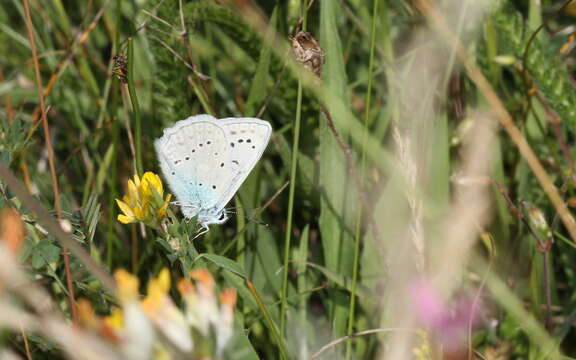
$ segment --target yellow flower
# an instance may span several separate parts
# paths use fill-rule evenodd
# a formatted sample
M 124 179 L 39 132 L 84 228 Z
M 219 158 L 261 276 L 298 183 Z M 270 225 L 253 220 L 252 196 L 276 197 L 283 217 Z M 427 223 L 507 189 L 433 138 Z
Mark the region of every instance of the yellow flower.
M 148 197 L 152 196 L 152 188 L 156 189 L 156 190 L 162 197 L 163 193 L 163 185 L 161 180 L 158 175 L 151 172 L 146 172 L 143 177 L 139 189 L 141 192 L 143 197 Z
M 148 286 L 148 294 L 145 299 L 141 303 L 142 307 L 146 314 L 150 316 L 156 313 L 160 308 L 163 304 L 164 298 L 168 296 L 168 292 L 170 288 L 170 274 L 167 268 L 163 268 L 158 277 L 149 281 Z
M 151 172 L 146 172 L 140 180 L 139 175 L 134 175 L 134 178 L 127 181 L 128 192 L 121 200 L 115 199 L 118 205 L 123 214 L 119 214 L 117 218 L 120 222 L 127 224 L 139 221 L 148 223 L 157 219 L 165 216 L 167 208 L 171 199 L 171 195 L 169 193 L 164 200 L 164 193 L 162 181 L 158 175 Z
M 426 330 L 421 329 L 417 329 L 416 332 L 421 338 L 421 342 L 419 346 L 412 348 L 412 351 L 414 355 L 416 360 L 429 360 L 433 358 L 432 353 L 430 347 L 428 334 Z
M 132 301 L 137 300 L 139 292 L 138 290 L 139 286 L 139 279 L 124 269 L 120 269 L 115 271 L 114 276 L 117 283 L 118 293 L 118 298 L 124 303 Z
M 105 317 L 104 320 L 105 324 L 111 328 L 112 329 L 119 331 L 123 329 L 124 325 L 123 315 L 123 311 L 119 308 L 113 308 L 111 313 L 110 315 Z
M 168 294 L 171 284 L 169 269 L 164 268 L 156 278 L 150 280 L 148 284 L 148 294 L 141 303 L 141 307 L 146 314 L 163 334 L 167 338 L 180 348 L 180 350 L 187 352 L 191 351 L 193 346 L 190 329 L 183 314 Z
M 163 268 L 158 275 L 148 281 L 147 294 L 141 301 L 139 293 L 139 278 L 123 269 L 119 269 L 114 272 L 117 288 L 117 296 L 120 308 L 112 308 L 111 314 L 103 317 L 96 315 L 92 306 L 87 300 L 79 299 L 78 306 L 81 327 L 96 336 L 114 345 L 113 349 L 120 351 L 122 355 L 117 358 L 148 358 L 153 351 L 155 359 L 170 359 L 173 347 L 178 353 L 189 354 L 203 354 L 204 358 L 220 358 L 223 351 L 234 335 L 234 308 L 238 297 L 234 289 L 224 289 L 217 297 L 216 283 L 210 272 L 204 269 L 197 269 L 190 273 L 191 279 L 180 279 L 176 285 L 186 305 L 184 312 L 170 295 L 172 282 L 169 269 Z M 137 182 L 134 182 L 134 189 L 138 189 Z
M 79 319 L 81 324 L 87 328 L 93 329 L 98 328 L 99 319 L 96 315 L 93 308 L 91 303 L 86 298 L 80 298 L 77 302 L 77 311 Z

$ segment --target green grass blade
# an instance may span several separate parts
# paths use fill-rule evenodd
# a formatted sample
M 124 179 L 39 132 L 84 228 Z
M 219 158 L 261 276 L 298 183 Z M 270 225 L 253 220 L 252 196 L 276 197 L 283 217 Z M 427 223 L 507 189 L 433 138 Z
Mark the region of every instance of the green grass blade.
M 134 140 L 135 138 L 136 166 L 137 171 L 140 176 L 143 174 L 142 155 L 142 147 L 141 143 L 142 135 L 142 119 L 140 109 L 140 107 L 137 96 L 134 83 L 134 61 L 135 63 L 134 54 L 134 40 L 131 38 L 128 39 L 128 86 L 132 108 L 134 113 L 135 129 Z
M 351 276 L 354 248 L 353 240 L 351 235 L 353 231 L 349 221 L 348 216 L 357 198 L 354 191 L 350 191 L 352 183 L 345 165 L 346 161 L 343 151 L 338 145 L 324 118 L 320 119 L 320 183 L 322 194 L 319 224 L 322 237 L 322 245 L 326 268 L 345 276 Z M 333 105 L 337 102 L 344 104 L 348 102 L 348 97 L 346 89 L 347 80 L 342 53 L 342 47 L 338 33 L 337 21 L 341 18 L 338 2 L 324 1 L 320 3 L 320 42 L 326 53 L 326 61 L 322 75 L 325 82 L 326 90 L 331 99 L 327 102 L 328 110 L 332 116 L 335 128 L 346 142 L 349 117 L 345 117 L 343 112 L 338 111 Z M 333 337 L 340 337 L 346 334 L 348 314 L 348 294 L 337 290 L 332 290 L 327 304 L 332 326 Z
M 293 133 L 294 133 L 292 153 L 291 164 L 289 193 L 286 225 L 284 241 L 284 250 L 283 273 L 282 287 L 280 296 L 281 300 L 280 321 L 280 336 L 283 337 L 285 333 L 286 315 L 288 303 L 287 302 L 288 277 L 289 269 L 290 246 L 292 233 L 292 228 L 293 214 L 297 172 L 299 148 L 299 144 L 301 117 L 302 95 L 302 86 L 299 82 L 298 91 L 295 123 Z
M 366 169 L 366 155 L 365 142 L 367 138 L 372 97 L 372 85 L 376 43 L 376 27 L 378 12 L 378 0 L 372 2 L 373 9 L 371 30 L 370 35 L 370 53 L 368 69 L 368 80 L 366 98 L 366 107 L 364 117 L 364 132 L 365 130 L 364 140 L 361 145 L 361 159 L 359 180 L 362 184 L 356 184 L 358 188 L 363 188 Z M 356 303 L 356 294 L 358 279 L 361 235 L 362 219 L 362 206 L 358 206 L 356 218 L 354 240 L 354 253 L 352 275 L 352 290 L 350 296 L 349 311 L 347 331 L 348 334 L 353 333 L 355 321 Z M 346 359 L 352 358 L 352 349 L 353 341 L 346 342 Z

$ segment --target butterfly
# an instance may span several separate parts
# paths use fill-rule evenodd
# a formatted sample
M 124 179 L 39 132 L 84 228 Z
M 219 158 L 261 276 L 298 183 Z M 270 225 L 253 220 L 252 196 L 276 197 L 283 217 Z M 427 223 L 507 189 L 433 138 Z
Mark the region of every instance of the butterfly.
M 155 140 L 155 146 L 163 176 L 177 199 L 185 218 L 197 217 L 197 222 L 203 227 L 197 237 L 207 232 L 210 224 L 222 224 L 229 218 L 224 208 L 240 187 L 261 157 L 270 139 L 272 128 L 268 122 L 257 118 L 229 118 L 219 119 L 207 114 L 193 116 L 175 123 L 172 127 L 164 129 L 163 136 Z

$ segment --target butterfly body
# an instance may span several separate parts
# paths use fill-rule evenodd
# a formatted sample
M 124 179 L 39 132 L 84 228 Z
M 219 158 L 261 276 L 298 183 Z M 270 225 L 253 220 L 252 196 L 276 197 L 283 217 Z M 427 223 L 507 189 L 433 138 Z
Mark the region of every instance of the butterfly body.
M 254 118 L 233 118 L 217 119 L 210 115 L 205 114 L 193 116 L 177 122 L 171 127 L 164 130 L 164 135 L 154 142 L 163 175 L 180 204 L 184 216 L 188 218 L 196 217 L 199 224 L 207 231 L 210 224 L 220 224 L 226 221 L 228 217 L 224 208 L 244 181 L 262 155 L 267 145 L 273 129 L 268 122 Z

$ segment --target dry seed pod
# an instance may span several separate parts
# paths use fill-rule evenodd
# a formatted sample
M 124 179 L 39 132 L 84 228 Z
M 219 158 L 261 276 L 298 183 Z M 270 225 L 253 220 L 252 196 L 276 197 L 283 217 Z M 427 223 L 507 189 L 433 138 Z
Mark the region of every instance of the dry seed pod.
M 297 61 L 302 64 L 308 69 L 318 76 L 320 76 L 325 55 L 318 42 L 309 32 L 299 31 L 294 37 L 290 36 L 289 39 L 291 43 L 293 53 Z

